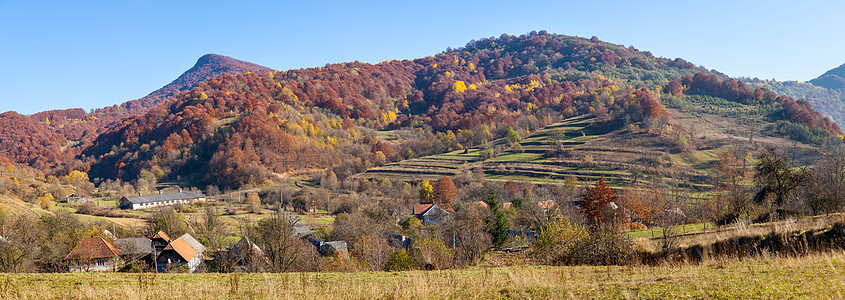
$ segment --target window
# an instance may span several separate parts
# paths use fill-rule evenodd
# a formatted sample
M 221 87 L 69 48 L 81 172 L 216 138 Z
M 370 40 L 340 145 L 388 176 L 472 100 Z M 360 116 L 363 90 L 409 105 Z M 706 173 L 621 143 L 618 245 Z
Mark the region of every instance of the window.
M 101 267 L 106 265 L 106 259 L 97 259 L 96 265 Z

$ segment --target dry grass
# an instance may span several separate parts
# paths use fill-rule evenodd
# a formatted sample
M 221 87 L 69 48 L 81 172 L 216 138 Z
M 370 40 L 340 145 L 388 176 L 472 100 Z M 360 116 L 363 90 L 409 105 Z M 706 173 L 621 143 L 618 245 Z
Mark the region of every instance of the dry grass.
M 730 226 L 718 227 L 714 229 L 708 229 L 702 233 L 685 235 L 679 238 L 680 247 L 686 247 L 696 245 L 703 245 L 739 237 L 749 237 L 760 236 L 772 233 L 789 233 L 797 231 L 811 231 L 831 228 L 832 225 L 837 222 L 845 221 L 845 215 L 841 214 L 834 214 L 825 216 L 805 217 L 798 219 L 789 219 L 781 221 L 756 224 L 751 224 L 746 221 L 741 221 Z
M 32 299 L 166 299 L 186 297 L 204 299 L 314 299 L 329 298 L 352 299 L 533 298 L 815 298 L 842 297 L 845 292 L 845 252 L 834 252 L 801 257 L 761 257 L 743 260 L 731 259 L 709 261 L 696 265 L 674 265 L 622 267 L 554 267 L 538 266 L 495 268 L 473 268 L 460 270 L 396 272 L 340 273 L 242 274 L 148 275 L 104 273 L 86 274 L 16 274 L 0 275 L 0 297 Z

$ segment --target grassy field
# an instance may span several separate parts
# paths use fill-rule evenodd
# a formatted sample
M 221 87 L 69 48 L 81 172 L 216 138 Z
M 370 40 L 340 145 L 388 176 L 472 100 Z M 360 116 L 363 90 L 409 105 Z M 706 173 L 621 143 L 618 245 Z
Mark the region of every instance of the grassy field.
M 703 232 L 706 228 L 713 230 L 714 226 L 713 224 L 705 223 L 697 223 L 695 224 L 689 224 L 674 226 L 674 234 L 686 234 Z M 626 234 L 629 239 L 644 238 L 651 238 L 662 237 L 664 232 L 663 228 L 651 228 L 646 230 L 630 231 L 626 233 Z
M 620 267 L 563 267 L 529 266 L 498 268 L 473 268 L 458 270 L 393 272 L 341 273 L 238 274 L 151 275 L 103 273 L 79 274 L 12 274 L 0 275 L 0 298 L 51 299 L 169 299 L 186 297 L 204 299 L 303 299 L 328 298 L 351 299 L 441 299 L 448 298 L 469 299 L 512 298 L 521 299 L 544 298 L 596 298 L 609 299 L 632 298 L 728 298 L 734 299 L 839 298 L 845 294 L 845 252 L 835 252 L 799 257 L 764 257 L 710 261 L 697 265 L 673 265 Z

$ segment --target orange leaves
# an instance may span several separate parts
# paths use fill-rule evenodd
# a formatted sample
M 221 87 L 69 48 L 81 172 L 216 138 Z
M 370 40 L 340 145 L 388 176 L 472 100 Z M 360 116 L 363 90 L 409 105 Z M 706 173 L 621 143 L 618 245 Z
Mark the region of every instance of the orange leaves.
M 582 196 L 582 200 L 580 206 L 584 214 L 586 222 L 593 228 L 598 228 L 604 225 L 618 217 L 618 206 L 615 202 L 617 201 L 618 197 L 611 188 L 607 185 L 603 176 L 596 182 L 594 187 L 588 187 L 585 194 Z
M 440 206 L 445 209 L 451 209 L 451 202 L 456 198 L 457 194 L 456 188 L 454 184 L 448 177 L 444 176 L 435 183 L 434 188 L 433 197 L 434 203 Z
M 639 106 L 642 111 L 644 116 L 651 117 L 661 117 L 666 115 L 666 112 L 663 106 L 660 102 L 650 90 L 646 88 L 642 88 L 634 93 L 635 97 L 636 95 L 637 102 Z

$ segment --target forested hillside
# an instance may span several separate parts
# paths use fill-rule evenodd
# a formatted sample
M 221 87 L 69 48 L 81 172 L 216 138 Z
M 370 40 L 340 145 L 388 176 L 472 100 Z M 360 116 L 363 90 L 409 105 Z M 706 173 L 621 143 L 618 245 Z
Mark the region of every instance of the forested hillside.
M 202 81 L 224 74 L 237 74 L 249 72 L 266 72 L 272 70 L 268 68 L 216 54 L 208 54 L 201 57 L 193 67 L 169 84 L 143 98 L 87 112 L 82 109 L 50 110 L 27 116 L 12 112 L 0 114 L 0 148 L 0 159 L 41 168 L 54 166 L 73 158 L 83 149 L 89 146 L 98 135 L 128 116 L 144 114 L 153 107 Z
M 623 120 L 665 126 L 666 112 L 660 100 L 664 93 L 679 97 L 690 94 L 718 97 L 728 102 L 769 107 L 768 120 L 783 122 L 770 131 L 811 142 L 809 135 L 784 132 L 802 128 L 818 141 L 830 136 L 837 141 L 842 134 L 838 126 L 814 110 L 806 101 L 793 99 L 764 89 L 752 90 L 742 83 L 714 71 L 703 70 L 681 59 L 658 58 L 644 51 L 591 39 L 549 34 L 542 31 L 519 36 L 504 35 L 470 42 L 464 47 L 417 60 L 387 61 L 375 65 L 357 62 L 334 64 L 319 68 L 225 75 L 200 83 L 144 115 L 125 119 L 100 136 L 83 154 L 82 161 L 90 166 L 91 177 L 131 180 L 187 180 L 194 184 L 212 183 L 227 187 L 263 182 L 275 173 L 312 168 L 332 168 L 340 179 L 386 162 L 483 145 L 510 132 L 530 132 L 571 116 L 591 113 L 600 122 Z M 396 141 L 379 139 L 380 130 L 390 130 L 401 135 Z
M 816 110 L 828 117 L 837 124 L 841 124 L 845 123 L 845 90 L 830 89 L 807 82 L 791 81 L 778 81 L 743 78 L 741 81 L 745 83 L 752 88 L 768 89 L 778 94 L 808 101 Z

